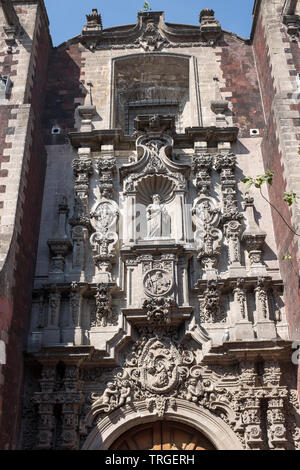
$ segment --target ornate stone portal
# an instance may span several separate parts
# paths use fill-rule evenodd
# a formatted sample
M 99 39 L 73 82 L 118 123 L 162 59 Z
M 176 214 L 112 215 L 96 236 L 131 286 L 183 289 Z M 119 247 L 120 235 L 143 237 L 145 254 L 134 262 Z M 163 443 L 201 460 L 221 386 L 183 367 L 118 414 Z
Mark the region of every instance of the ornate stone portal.
M 67 203 L 59 205 L 60 234 L 65 248 L 61 254 L 59 276 L 50 265 L 49 276 L 51 282 L 40 285 L 35 291 L 29 351 L 42 366 L 42 376 L 30 391 L 38 408 L 37 441 L 28 428 L 23 437 L 29 448 L 49 449 L 54 448 L 70 449 L 87 448 L 95 430 L 111 419 L 117 432 L 119 419 L 141 409 L 150 416 L 165 419 L 181 410 L 205 416 L 218 429 L 228 434 L 228 447 L 249 449 L 286 449 L 299 447 L 299 414 L 295 398 L 296 386 L 291 379 L 290 347 L 282 302 L 282 283 L 277 272 L 267 270 L 263 260 L 263 246 L 266 236 L 254 219 L 253 200 L 246 194 L 243 214 L 237 200 L 237 159 L 231 148 L 235 133 L 227 128 L 214 128 L 209 135 L 200 127 L 184 137 L 188 152 L 182 156 L 174 151 L 177 135 L 174 130 L 174 116 L 138 116 L 135 122 L 137 135 L 135 153 L 128 149 L 125 164 L 123 150 L 115 150 L 114 138 L 102 144 L 101 151 L 92 151 L 94 131 L 79 131 L 79 136 L 89 134 L 91 147 L 78 148 L 78 157 L 73 160 L 74 184 L 74 211 L 69 220 Z M 50 251 L 56 254 L 57 244 L 49 240 Z M 25 408 L 24 423 L 31 408 L 29 403 Z M 68 234 L 68 221 L 73 245 L 72 253 Z M 203 27 L 210 22 L 203 18 Z M 209 141 L 218 147 L 209 148 Z

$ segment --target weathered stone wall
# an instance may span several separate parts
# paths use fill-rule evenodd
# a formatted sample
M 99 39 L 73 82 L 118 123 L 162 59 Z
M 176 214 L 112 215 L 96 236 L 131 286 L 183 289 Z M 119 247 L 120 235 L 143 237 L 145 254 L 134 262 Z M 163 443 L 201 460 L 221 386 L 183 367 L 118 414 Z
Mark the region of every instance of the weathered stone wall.
M 29 322 L 31 303 L 32 276 L 34 271 L 44 178 L 46 163 L 41 124 L 48 67 L 48 58 L 51 42 L 48 30 L 48 19 L 42 2 L 25 2 L 16 3 L 15 10 L 21 25 L 11 54 L 7 54 L 6 36 L 2 33 L 1 48 L 4 61 L 1 70 L 1 74 L 9 74 L 12 82 L 10 93 L 1 100 L 1 121 L 2 126 L 1 153 L 2 200 L 1 207 L 1 272 L 0 277 L 1 295 L 1 336 L 6 342 L 6 365 L 2 366 L 0 392 L 1 397 L 0 414 L 0 422 L 1 430 L 0 447 L 5 449 L 14 448 L 18 438 L 20 418 L 20 402 L 23 385 L 23 354 Z M 1 8 L 1 31 L 6 24 Z M 1 407 L 3 399 L 5 406 Z

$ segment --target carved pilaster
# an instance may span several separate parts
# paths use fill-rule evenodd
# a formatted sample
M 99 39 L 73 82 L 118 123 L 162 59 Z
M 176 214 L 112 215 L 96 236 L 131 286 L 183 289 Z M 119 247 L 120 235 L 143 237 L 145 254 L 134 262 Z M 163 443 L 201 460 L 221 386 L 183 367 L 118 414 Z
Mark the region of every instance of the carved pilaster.
M 244 402 L 244 408 L 242 414 L 242 420 L 245 430 L 245 442 L 248 449 L 255 450 L 261 450 L 264 448 L 264 444 L 261 426 L 261 419 L 260 398 L 255 396 L 254 397 L 250 391 Z
M 226 236 L 228 240 L 228 259 L 229 265 L 234 265 L 241 266 L 241 255 L 240 242 L 241 224 L 237 221 L 233 220 L 229 222 L 224 226 Z
M 91 320 L 91 327 L 104 327 L 109 326 L 116 325 L 118 320 L 116 315 L 112 309 L 112 300 L 110 288 L 106 283 L 99 283 L 97 286 L 95 296 L 95 309 L 92 315 Z
M 79 328 L 80 325 L 80 319 L 81 301 L 82 299 L 80 289 L 81 291 L 80 287 L 77 282 L 72 282 L 71 286 L 70 299 L 70 317 L 69 324 Z
M 253 361 L 249 361 L 245 360 L 240 362 L 240 370 L 239 379 L 240 383 L 243 388 L 252 388 L 255 386 L 257 373 L 256 372 L 255 367 Z
M 93 173 L 93 166 L 91 158 L 90 159 L 91 149 L 89 148 L 78 148 L 78 158 L 74 159 L 72 165 L 75 179 L 74 186 L 74 198 L 75 202 L 74 209 L 74 213 L 72 218 L 69 223 L 74 226 L 79 225 L 88 226 L 89 224 L 88 198 L 89 194 L 89 181 L 90 177 Z
M 94 261 L 97 269 L 96 276 L 97 281 L 103 283 L 111 282 L 112 278 L 111 279 L 112 264 L 115 259 L 115 248 L 118 241 L 117 229 L 117 225 L 119 214 L 118 206 L 116 202 L 112 200 L 113 192 L 113 176 L 116 169 L 116 160 L 113 154 L 113 146 L 102 146 L 103 155 L 98 160 L 97 165 L 99 173 L 99 186 L 101 198 L 92 211 L 90 215 L 91 219 L 91 223 L 95 231 L 90 238 L 90 242 L 92 247 Z
M 236 178 L 235 174 L 236 162 L 236 156 L 229 151 L 230 144 L 224 144 L 219 144 L 219 150 L 221 151 L 215 158 L 214 168 L 220 173 L 223 207 L 221 222 L 224 226 L 224 230 L 228 246 L 228 260 L 229 270 L 231 275 L 241 275 L 241 271 L 245 271 L 241 264 L 241 257 L 240 236 L 242 227 L 241 223 L 243 216 L 238 209 L 236 195 Z
M 56 286 L 53 286 L 51 291 L 49 295 L 49 307 L 48 324 L 48 328 L 50 327 L 58 328 L 59 323 L 60 307 L 61 298 L 61 294 L 56 288 Z
M 257 286 L 254 290 L 255 294 L 256 310 L 256 315 L 254 327 L 255 327 L 258 338 L 276 338 L 276 328 L 274 322 L 270 318 L 269 306 L 268 297 L 268 292 L 265 278 L 259 277 L 257 281 Z
M 267 421 L 268 423 L 268 436 L 269 446 L 271 449 L 282 450 L 286 450 L 288 447 L 288 443 L 286 433 L 286 428 L 284 410 L 284 401 L 282 397 L 278 397 L 268 399 Z
M 243 278 L 238 278 L 236 282 L 233 290 L 235 306 L 235 313 L 234 317 L 235 323 L 234 335 L 236 340 L 249 339 L 254 337 L 254 333 L 252 324 L 249 320 L 248 315 L 247 290 L 246 292 L 245 282 Z
M 227 150 L 222 150 L 217 156 L 216 154 L 214 166 L 215 170 L 220 172 L 221 176 L 222 191 L 229 187 L 235 188 L 236 182 L 235 174 L 236 160 L 236 155 Z
M 46 365 L 43 366 L 42 375 L 40 381 L 41 392 L 35 393 L 34 397 L 34 401 L 38 406 L 39 422 L 38 426 L 37 447 L 38 450 L 48 450 L 52 448 L 53 440 L 54 419 L 53 412 L 54 405 L 51 401 L 50 397 L 54 389 L 55 383 L 55 367 L 51 365 Z
M 72 265 L 73 271 L 82 273 L 84 271 L 85 263 L 85 244 L 88 239 L 88 230 L 86 227 L 79 225 L 73 227 L 71 232 L 72 236 L 73 246 L 73 252 Z
M 202 141 L 196 141 L 194 145 L 195 153 L 192 163 L 192 169 L 194 173 L 196 180 L 196 188 L 198 197 L 202 195 L 208 195 L 210 187 L 211 182 L 211 178 L 210 174 L 212 166 L 212 156 L 206 151 Z M 207 147 L 207 143 L 205 142 L 205 143 Z
M 266 360 L 264 363 L 263 383 L 265 387 L 272 388 L 279 387 L 282 373 L 280 368 L 278 364 L 274 361 L 270 360 Z
M 62 407 L 62 412 L 63 420 L 61 445 L 62 449 L 68 450 L 77 449 L 78 447 L 78 424 L 79 420 L 78 416 L 81 404 L 80 393 L 80 381 L 79 370 L 76 365 L 68 365 L 65 370 L 64 383 L 64 387 L 66 391 L 66 395 Z
M 257 285 L 255 289 L 255 296 L 257 311 L 256 309 L 257 317 L 257 321 L 264 321 L 268 319 L 269 317 L 268 306 L 268 302 L 267 291 L 264 283 L 264 279 L 262 278 L 258 278 Z
M 112 199 L 113 193 L 113 176 L 116 170 L 116 160 L 114 156 L 113 146 L 102 146 L 103 155 L 103 156 L 98 159 L 97 164 L 98 169 L 99 173 L 99 184 L 101 196 L 108 199 Z

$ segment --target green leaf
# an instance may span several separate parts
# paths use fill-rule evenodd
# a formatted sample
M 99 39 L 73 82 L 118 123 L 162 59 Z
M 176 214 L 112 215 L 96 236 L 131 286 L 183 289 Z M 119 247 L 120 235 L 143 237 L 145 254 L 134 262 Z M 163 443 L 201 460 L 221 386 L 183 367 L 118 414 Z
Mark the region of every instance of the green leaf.
M 293 191 L 289 191 L 291 192 L 285 192 L 283 198 L 286 203 L 290 206 L 294 203 L 296 202 L 296 197 L 297 197 L 295 192 Z

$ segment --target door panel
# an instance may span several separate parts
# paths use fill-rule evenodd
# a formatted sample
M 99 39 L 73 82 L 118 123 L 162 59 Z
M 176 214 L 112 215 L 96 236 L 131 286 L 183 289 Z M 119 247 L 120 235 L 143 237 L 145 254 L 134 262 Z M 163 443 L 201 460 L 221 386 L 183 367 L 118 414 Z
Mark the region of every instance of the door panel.
M 160 422 L 150 423 L 133 428 L 125 433 L 111 446 L 110 450 L 214 450 L 214 448 L 210 441 L 202 434 L 198 431 L 190 427 L 180 423 L 164 421 L 158 421 Z

